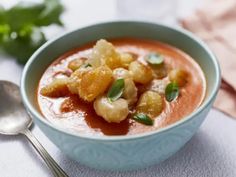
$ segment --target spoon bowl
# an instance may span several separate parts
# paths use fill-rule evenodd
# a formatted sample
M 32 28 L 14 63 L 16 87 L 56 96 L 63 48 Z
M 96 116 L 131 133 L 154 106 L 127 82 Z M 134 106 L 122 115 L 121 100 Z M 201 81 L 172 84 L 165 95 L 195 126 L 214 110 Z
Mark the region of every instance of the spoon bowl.
M 28 115 L 22 103 L 22 101 L 20 95 L 19 87 L 17 85 L 7 81 L 0 81 L 0 132 L 1 134 L 10 135 L 16 135 L 28 128 L 32 125 L 32 120 Z
M 23 105 L 20 94 L 20 90 L 18 86 L 15 84 L 8 81 L 0 81 L 0 134 L 9 135 L 14 135 L 21 134 L 25 135 L 43 159 L 51 171 L 54 176 L 55 177 L 68 177 L 68 176 L 47 152 L 44 148 L 30 131 L 29 129 L 32 124 L 32 120 L 31 118 L 27 113 Z

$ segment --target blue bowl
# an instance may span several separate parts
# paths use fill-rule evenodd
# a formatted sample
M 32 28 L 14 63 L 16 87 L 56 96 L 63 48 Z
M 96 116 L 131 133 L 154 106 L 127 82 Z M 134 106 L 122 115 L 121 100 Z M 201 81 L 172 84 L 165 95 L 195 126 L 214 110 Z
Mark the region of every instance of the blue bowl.
M 75 30 L 48 42 L 38 49 L 32 56 L 26 65 L 23 72 L 21 83 L 21 92 L 24 104 L 34 121 L 51 141 L 64 153 L 73 159 L 83 164 L 97 169 L 114 170 L 129 170 L 147 167 L 147 166 L 161 162 L 174 154 L 193 136 L 205 118 L 211 107 L 218 90 L 220 81 L 220 72 L 219 65 L 215 57 L 208 47 L 200 40 L 190 33 L 182 29 L 176 29 L 158 24 L 139 22 L 110 22 L 95 25 Z M 179 121 L 175 123 L 155 131 L 136 135 L 114 136 L 90 136 L 70 133 L 65 130 L 54 125 L 45 119 L 40 112 L 36 103 L 35 94 L 40 78 L 46 69 L 53 61 L 57 57 L 72 49 L 83 45 L 89 42 L 104 38 L 117 38 L 119 37 L 128 37 L 149 39 L 156 40 L 175 46 L 193 57 L 201 67 L 205 74 L 207 85 L 207 91 L 205 99 L 199 108 Z

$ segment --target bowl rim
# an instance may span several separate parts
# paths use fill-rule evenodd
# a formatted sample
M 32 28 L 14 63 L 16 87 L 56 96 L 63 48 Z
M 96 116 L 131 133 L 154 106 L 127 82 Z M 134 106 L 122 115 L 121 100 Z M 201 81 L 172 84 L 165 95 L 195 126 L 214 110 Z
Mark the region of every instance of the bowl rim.
M 176 128 L 198 115 L 202 112 L 211 104 L 215 97 L 218 91 L 220 84 L 220 78 L 221 73 L 219 63 L 215 55 L 209 48 L 207 44 L 190 32 L 182 28 L 178 27 L 173 27 L 168 25 L 164 25 L 160 23 L 156 23 L 139 21 L 127 21 L 119 20 L 117 21 L 109 21 L 86 26 L 81 28 L 74 29 L 62 34 L 55 38 L 48 41 L 39 48 L 34 53 L 26 64 L 23 71 L 21 79 L 20 89 L 23 103 L 28 110 L 30 114 L 34 118 L 35 118 L 45 125 L 53 129 L 53 130 L 61 132 L 74 137 L 90 140 L 103 141 L 109 141 L 132 140 L 146 137 L 154 135 L 163 133 L 173 128 Z M 190 114 L 179 120 L 171 124 L 159 129 L 152 131 L 138 134 L 130 135 L 114 135 L 108 136 L 79 134 L 74 132 L 67 131 L 64 128 L 54 125 L 50 122 L 33 107 L 28 99 L 25 87 L 27 73 L 31 65 L 34 61 L 38 54 L 42 52 L 48 46 L 56 41 L 60 38 L 76 31 L 96 26 L 101 25 L 101 26 L 111 24 L 118 24 L 123 25 L 126 23 L 141 24 L 146 25 L 159 26 L 171 30 L 175 32 L 180 33 L 190 38 L 200 45 L 208 54 L 213 62 L 216 72 L 215 83 L 210 94 L 206 100 L 195 110 Z

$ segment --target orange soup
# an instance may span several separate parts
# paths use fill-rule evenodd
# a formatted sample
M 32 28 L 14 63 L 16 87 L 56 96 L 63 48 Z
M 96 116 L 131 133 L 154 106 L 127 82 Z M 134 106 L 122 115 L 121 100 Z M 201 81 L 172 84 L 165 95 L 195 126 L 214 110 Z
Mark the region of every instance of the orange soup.
M 88 44 L 68 52 L 58 58 L 47 68 L 39 82 L 38 90 L 36 94 L 39 108 L 43 116 L 55 125 L 62 127 L 67 130 L 80 134 L 99 135 L 130 135 L 153 131 L 173 123 L 192 113 L 202 102 L 204 98 L 206 90 L 206 84 L 204 74 L 199 65 L 188 55 L 182 51 L 172 46 L 157 41 L 140 39 L 126 38 L 104 40 Z M 122 73 L 128 73 L 129 76 L 123 78 Z M 102 75 L 96 76 L 98 72 Z M 106 105 L 101 105 L 104 101 Z M 100 71 L 97 69 L 103 67 Z

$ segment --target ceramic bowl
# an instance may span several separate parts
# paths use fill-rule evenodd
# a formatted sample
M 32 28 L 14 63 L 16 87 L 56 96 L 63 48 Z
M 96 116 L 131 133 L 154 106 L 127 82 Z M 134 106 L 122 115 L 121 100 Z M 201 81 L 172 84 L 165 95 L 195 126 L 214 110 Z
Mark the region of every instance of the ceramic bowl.
M 94 25 L 72 31 L 65 34 L 53 40 L 47 42 L 34 53 L 26 65 L 23 72 L 21 83 L 21 92 L 24 104 L 34 121 L 44 133 L 60 150 L 71 158 L 87 166 L 99 169 L 112 170 L 129 170 L 143 168 L 160 162 L 168 158 L 177 152 L 196 132 L 208 113 L 211 107 L 218 90 L 220 79 L 220 71 L 218 63 L 215 57 L 208 47 L 200 40 L 192 34 L 182 29 L 176 29 L 158 24 L 139 22 L 129 22 L 111 22 Z M 50 64 L 59 56 L 70 50 L 83 45 L 89 42 L 104 38 L 118 38 L 120 37 L 128 37 L 149 39 L 156 40 L 175 46 L 193 57 L 201 67 L 205 74 L 207 85 L 207 91 L 205 99 L 201 106 L 188 116 L 173 124 L 155 131 L 136 135 L 114 136 L 89 136 L 71 133 L 52 124 L 43 117 L 39 110 L 35 99 L 38 82 L 43 73 Z

